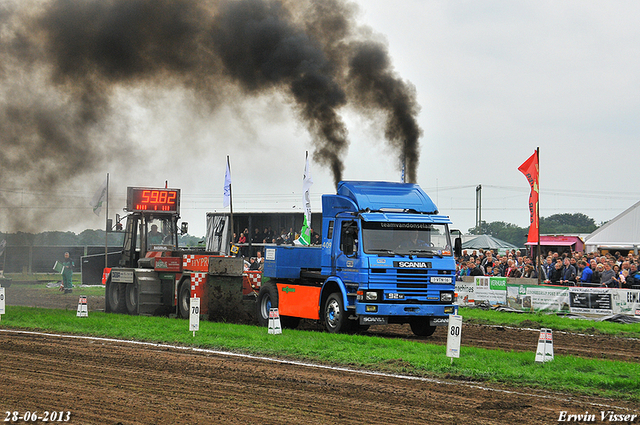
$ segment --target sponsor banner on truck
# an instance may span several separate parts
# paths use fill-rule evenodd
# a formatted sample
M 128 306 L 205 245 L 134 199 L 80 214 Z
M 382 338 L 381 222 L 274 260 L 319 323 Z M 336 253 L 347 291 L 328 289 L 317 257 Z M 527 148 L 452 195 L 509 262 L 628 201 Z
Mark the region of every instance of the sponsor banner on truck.
M 178 257 L 156 257 L 155 262 L 154 269 L 159 272 L 177 272 L 181 271 L 181 267 L 182 259 Z
M 183 268 L 185 271 L 208 272 L 209 266 L 209 255 L 183 255 Z

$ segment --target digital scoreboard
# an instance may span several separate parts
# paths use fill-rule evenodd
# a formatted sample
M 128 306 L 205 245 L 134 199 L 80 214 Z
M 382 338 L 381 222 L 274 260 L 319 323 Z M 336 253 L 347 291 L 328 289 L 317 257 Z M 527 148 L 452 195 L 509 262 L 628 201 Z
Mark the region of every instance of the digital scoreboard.
M 180 189 L 156 188 L 146 188 L 128 187 L 127 192 L 127 211 L 138 212 L 151 212 L 155 211 L 160 212 L 175 213 L 179 213 L 180 201 Z

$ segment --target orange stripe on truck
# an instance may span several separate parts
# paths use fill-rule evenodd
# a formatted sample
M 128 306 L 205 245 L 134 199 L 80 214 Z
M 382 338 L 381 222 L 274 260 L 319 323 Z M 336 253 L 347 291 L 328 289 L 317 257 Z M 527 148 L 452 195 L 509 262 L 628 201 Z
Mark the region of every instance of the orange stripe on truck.
M 321 291 L 321 287 L 314 287 L 277 283 L 278 297 L 278 304 L 279 314 L 283 316 L 290 316 L 309 319 L 319 320 L 319 304 Z

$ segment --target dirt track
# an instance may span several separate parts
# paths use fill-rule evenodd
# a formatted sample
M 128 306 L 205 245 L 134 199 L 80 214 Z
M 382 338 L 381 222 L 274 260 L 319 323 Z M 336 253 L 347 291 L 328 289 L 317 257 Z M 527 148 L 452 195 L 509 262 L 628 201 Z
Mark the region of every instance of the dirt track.
M 488 389 L 482 384 L 453 381 L 427 381 L 340 371 L 229 356 L 100 340 L 62 338 L 53 336 L 0 332 L 0 374 L 3 380 L 0 402 L 1 411 L 71 411 L 71 423 L 117 424 L 218 423 L 242 424 L 249 423 L 284 424 L 364 423 L 407 424 L 415 423 L 482 424 L 557 423 L 561 410 L 572 414 L 597 413 L 601 410 L 640 414 L 638 407 L 624 402 L 499 387 Z M 466 345 L 533 351 L 537 336 L 536 332 L 467 325 L 462 336 Z M 572 335 L 563 340 L 561 334 L 555 333 L 556 353 L 564 350 L 592 357 L 610 356 L 611 347 L 626 345 L 625 361 L 638 361 L 638 341 Z M 391 326 L 374 330 L 386 334 L 412 338 L 404 326 Z M 53 297 L 56 303 L 68 298 L 75 310 L 78 293 Z M 437 332 L 430 341 L 444 344 L 445 332 Z
M 84 340 L 0 332 L 3 382 L 2 411 L 71 411 L 71 423 L 98 424 L 164 424 L 173 423 L 190 424 L 219 423 L 242 424 L 252 423 L 273 424 L 293 423 L 308 424 L 343 423 L 416 424 L 428 423 L 469 424 L 556 423 L 560 411 L 578 414 L 608 409 L 621 413 L 631 412 L 634 406 L 619 402 L 521 390 L 516 393 L 486 390 L 471 384 L 456 382 L 428 382 L 331 370 L 210 354 L 105 341 Z

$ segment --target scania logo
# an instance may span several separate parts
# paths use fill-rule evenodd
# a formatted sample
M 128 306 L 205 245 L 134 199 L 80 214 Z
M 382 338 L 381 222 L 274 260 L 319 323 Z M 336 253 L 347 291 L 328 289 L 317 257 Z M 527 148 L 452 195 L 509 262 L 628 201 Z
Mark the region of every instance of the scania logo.
M 396 267 L 403 268 L 426 268 L 430 267 L 430 263 L 426 262 L 397 262 L 397 263 Z

